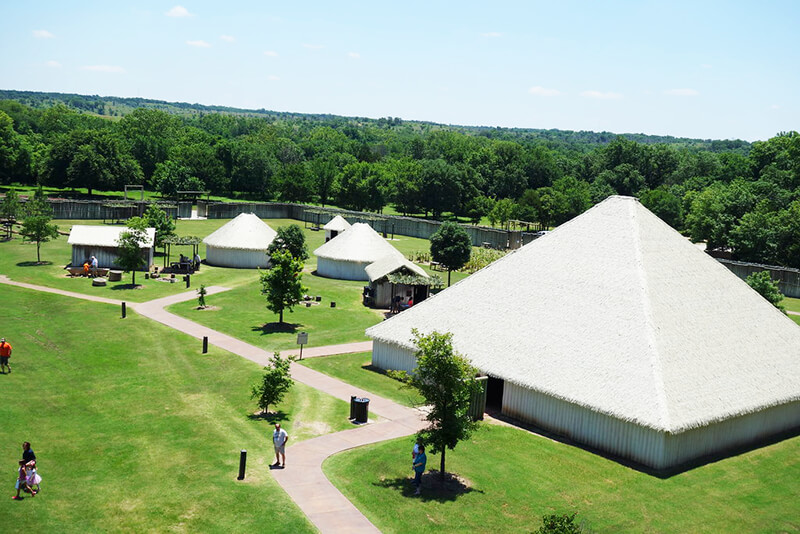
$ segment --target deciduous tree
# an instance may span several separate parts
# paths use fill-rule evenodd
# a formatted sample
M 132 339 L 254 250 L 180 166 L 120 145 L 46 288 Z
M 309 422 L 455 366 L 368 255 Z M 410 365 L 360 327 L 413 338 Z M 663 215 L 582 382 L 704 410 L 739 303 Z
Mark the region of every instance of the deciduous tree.
M 294 384 L 290 374 L 290 366 L 293 358 L 282 358 L 277 350 L 270 360 L 270 365 L 264 367 L 265 372 L 260 382 L 252 386 L 252 391 L 251 398 L 258 398 L 258 406 L 262 411 L 262 413 L 268 413 L 269 406 L 280 403 Z
M 445 222 L 440 227 L 430 238 L 430 248 L 432 259 L 447 268 L 448 274 L 448 287 L 450 286 L 451 278 L 451 271 L 460 269 L 469 261 L 471 253 L 472 247 L 470 239 L 466 231 L 458 224 L 451 222 Z
M 279 323 L 283 323 L 283 313 L 286 308 L 291 312 L 294 305 L 301 301 L 305 290 L 301 283 L 303 266 L 303 261 L 292 257 L 291 253 L 287 250 L 280 250 L 270 255 L 271 269 L 260 272 L 260 278 L 262 289 L 262 293 L 266 298 L 267 302 L 266 307 L 274 313 L 279 314 Z

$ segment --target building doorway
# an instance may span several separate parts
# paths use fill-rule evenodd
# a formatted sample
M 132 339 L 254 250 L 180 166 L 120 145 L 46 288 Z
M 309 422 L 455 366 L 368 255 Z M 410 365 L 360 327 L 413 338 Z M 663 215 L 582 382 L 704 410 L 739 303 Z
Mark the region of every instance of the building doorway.
M 487 389 L 486 408 L 493 411 L 500 412 L 502 409 L 503 394 L 504 386 L 504 380 L 490 376 L 488 378 Z

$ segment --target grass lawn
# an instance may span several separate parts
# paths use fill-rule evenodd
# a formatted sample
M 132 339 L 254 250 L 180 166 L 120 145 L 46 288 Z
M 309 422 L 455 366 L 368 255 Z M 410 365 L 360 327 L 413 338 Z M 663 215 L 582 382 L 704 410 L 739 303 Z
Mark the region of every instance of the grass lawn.
M 391 400 L 403 405 L 413 407 L 420 406 L 423 402 L 416 390 L 403 388 L 400 382 L 391 378 L 379 370 L 371 367 L 371 352 L 329 356 L 304 359 L 299 363 L 317 371 L 321 372 L 370 392 Z
M 787 311 L 791 311 L 800 313 L 800 299 L 788 297 L 784 297 L 783 301 L 781 303 Z
M 133 313 L 122 321 L 115 307 L 0 285 L 0 332 L 13 344 L 12 373 L 0 376 L 5 399 L 0 406 L 0 462 L 6 473 L 5 505 L 0 506 L 0 530 L 43 532 L 166 532 L 311 532 L 316 531 L 267 471 L 273 457 L 270 441 L 271 421 L 255 415 L 256 405 L 250 398 L 250 388 L 262 375 L 258 365 L 213 347 L 203 356 L 196 340 Z M 277 407 L 293 442 L 352 427 L 343 414 L 349 413 L 346 403 L 296 383 L 286 400 Z M 18 502 L 11 501 L 14 471 L 24 440 L 32 442 L 43 479 L 41 495 Z M 248 449 L 248 469 L 245 481 L 236 481 L 240 449 Z
M 422 498 L 412 496 L 410 461 L 411 437 L 351 450 L 329 458 L 322 467 L 332 481 L 382 532 L 531 532 L 539 528 L 542 514 L 578 512 L 578 518 L 595 532 L 797 532 L 800 528 L 799 486 L 800 472 L 800 437 L 795 438 L 664 479 L 644 474 L 586 451 L 508 427 L 485 425 L 469 440 L 447 454 L 447 468 L 469 482 L 465 492 L 438 494 L 433 487 L 439 475 L 426 475 Z M 427 469 L 439 469 L 439 456 L 429 455 Z

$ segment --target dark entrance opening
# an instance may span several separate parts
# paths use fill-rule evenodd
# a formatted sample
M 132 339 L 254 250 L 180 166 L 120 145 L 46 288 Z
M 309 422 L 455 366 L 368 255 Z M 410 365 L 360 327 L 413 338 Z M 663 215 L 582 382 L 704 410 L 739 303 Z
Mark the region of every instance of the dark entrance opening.
M 488 378 L 487 389 L 486 406 L 487 410 L 501 411 L 502 407 L 503 392 L 504 386 L 504 381 L 501 379 L 489 376 Z

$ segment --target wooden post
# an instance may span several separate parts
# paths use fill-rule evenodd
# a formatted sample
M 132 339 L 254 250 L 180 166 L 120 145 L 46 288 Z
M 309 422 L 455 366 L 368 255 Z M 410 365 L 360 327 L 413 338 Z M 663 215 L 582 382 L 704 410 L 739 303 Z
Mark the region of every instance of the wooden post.
M 240 452 L 240 456 L 239 473 L 237 479 L 242 481 L 245 477 L 246 461 L 247 455 L 247 451 L 243 449 Z
M 205 336 L 203 338 L 203 344 L 202 353 L 205 354 L 208 352 L 208 338 L 209 337 Z
M 121 305 L 121 315 L 123 319 L 126 318 L 126 302 L 122 302 Z

